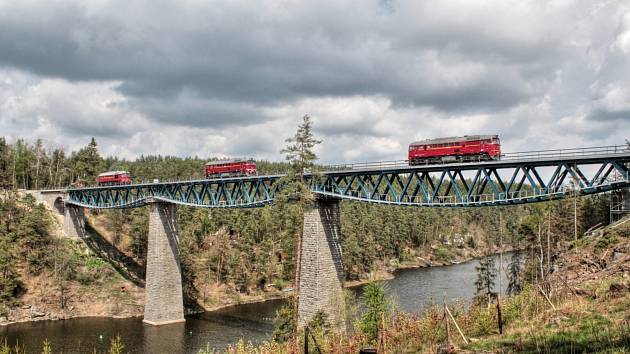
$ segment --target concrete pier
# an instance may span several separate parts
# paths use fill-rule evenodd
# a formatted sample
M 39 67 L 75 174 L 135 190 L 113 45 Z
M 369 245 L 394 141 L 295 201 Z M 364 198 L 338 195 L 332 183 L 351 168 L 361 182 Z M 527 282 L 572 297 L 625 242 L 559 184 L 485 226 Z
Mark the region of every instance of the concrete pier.
M 144 322 L 153 325 L 162 325 L 186 321 L 184 317 L 182 285 L 180 262 L 176 205 L 166 203 L 154 202 L 149 205 L 150 211 L 146 276 Z
M 327 315 L 328 320 L 334 328 L 340 331 L 345 331 L 345 304 L 343 291 L 344 275 L 342 261 L 339 204 L 339 200 L 317 200 L 317 201 L 305 210 L 303 232 L 301 247 L 301 259 L 298 306 L 298 326 L 304 326 L 320 311 Z

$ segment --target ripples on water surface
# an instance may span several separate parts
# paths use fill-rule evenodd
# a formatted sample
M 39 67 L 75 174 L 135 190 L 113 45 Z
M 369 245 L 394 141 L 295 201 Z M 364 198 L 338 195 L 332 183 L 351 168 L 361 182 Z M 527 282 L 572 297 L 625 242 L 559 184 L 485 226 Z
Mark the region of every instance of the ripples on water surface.
M 41 353 L 41 343 L 46 339 L 50 340 L 55 353 L 92 353 L 95 348 L 99 352 L 106 352 L 111 338 L 119 334 L 125 346 L 125 351 L 132 353 L 194 353 L 209 346 L 213 348 L 223 348 L 241 338 L 257 343 L 271 338 L 273 327 L 272 321 L 276 310 L 283 304 L 283 300 L 274 300 L 262 303 L 240 305 L 216 311 L 187 317 L 186 323 L 155 327 L 142 324 L 141 318 L 125 319 L 93 318 L 85 318 L 62 321 L 46 321 L 16 324 L 0 328 L 0 337 L 6 337 L 11 345 L 18 341 L 25 346 L 26 353 Z M 448 301 L 459 300 L 469 300 L 474 293 L 475 266 L 479 263 L 475 260 L 452 266 L 404 270 L 397 273 L 395 278 L 386 282 L 389 295 L 393 296 L 401 309 L 408 312 L 421 311 L 425 306 L 435 303 L 441 303 L 445 294 Z M 503 278 L 503 290 L 508 282 Z M 504 264 L 510 259 L 504 255 Z

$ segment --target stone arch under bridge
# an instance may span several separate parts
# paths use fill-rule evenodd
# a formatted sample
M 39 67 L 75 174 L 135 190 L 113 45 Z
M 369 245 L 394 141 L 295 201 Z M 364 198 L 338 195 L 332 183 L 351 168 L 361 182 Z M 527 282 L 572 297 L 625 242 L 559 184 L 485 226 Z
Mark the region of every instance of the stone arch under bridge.
M 84 212 L 83 208 L 66 203 L 69 194 L 64 190 L 44 190 L 28 192 L 26 193 L 33 195 L 38 201 L 46 204 L 59 214 L 64 216 L 63 226 L 63 230 L 66 237 L 75 238 L 82 238 L 85 234 L 85 229 Z
M 39 201 L 45 203 L 53 209 L 61 214 L 64 214 L 65 208 L 65 201 L 69 195 L 65 191 L 55 190 L 44 190 L 42 191 L 36 191 L 31 194 Z
M 52 206 L 54 210 L 60 214 L 61 215 L 65 215 L 65 203 L 62 197 L 60 196 L 54 200 L 54 201 Z

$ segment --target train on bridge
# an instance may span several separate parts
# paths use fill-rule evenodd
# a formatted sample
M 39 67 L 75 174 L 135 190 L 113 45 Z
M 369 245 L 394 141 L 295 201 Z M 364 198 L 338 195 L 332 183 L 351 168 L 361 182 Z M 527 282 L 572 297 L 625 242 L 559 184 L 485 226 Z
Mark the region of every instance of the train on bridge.
M 410 165 L 440 164 L 458 162 L 489 161 L 501 159 L 501 147 L 498 135 L 470 135 L 470 136 L 429 139 L 421 141 L 413 142 L 409 145 L 408 160 Z
M 255 160 L 237 159 L 232 159 L 230 160 L 220 160 L 207 162 L 205 165 L 205 178 L 209 179 L 213 178 L 232 177 L 244 177 L 257 175 L 257 168 Z M 132 179 L 131 174 L 127 171 L 109 171 L 100 174 L 97 176 L 96 181 L 99 186 L 127 185 L 132 183 Z
M 432 139 L 414 142 L 409 145 L 408 156 L 409 165 L 420 165 L 443 164 L 458 162 L 468 162 L 501 160 L 501 147 L 499 135 L 472 135 L 467 136 Z M 254 176 L 258 175 L 256 162 L 252 159 L 231 159 L 206 162 L 204 171 L 205 179 L 232 177 L 243 177 Z M 110 171 L 99 174 L 96 180 L 99 186 L 124 185 L 132 183 L 131 173 L 124 171 Z
M 256 162 L 251 159 L 247 160 L 243 159 L 234 159 L 230 160 L 220 160 L 207 162 L 205 166 L 205 178 L 231 177 L 252 176 L 257 175 L 257 169 Z
M 96 181 L 99 186 L 125 185 L 132 183 L 132 178 L 130 173 L 126 171 L 109 171 L 100 174 L 97 176 Z

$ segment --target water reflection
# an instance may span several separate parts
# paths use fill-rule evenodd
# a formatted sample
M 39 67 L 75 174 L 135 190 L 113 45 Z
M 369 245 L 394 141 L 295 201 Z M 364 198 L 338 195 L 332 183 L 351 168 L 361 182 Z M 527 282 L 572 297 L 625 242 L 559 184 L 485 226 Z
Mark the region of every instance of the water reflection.
M 145 353 L 162 353 L 166 354 L 175 353 L 185 353 L 185 339 L 186 324 L 182 322 L 161 326 L 154 326 L 143 324 L 143 341 L 142 346 Z
M 406 312 L 420 312 L 428 306 L 435 304 L 441 304 L 445 298 L 447 302 L 459 301 L 468 301 L 474 296 L 476 275 L 475 267 L 479 265 L 478 260 L 473 260 L 459 264 L 443 267 L 423 268 L 399 271 L 393 279 L 386 281 L 387 294 L 394 298 L 400 309 Z M 504 295 L 508 283 L 505 271 L 501 273 L 501 281 L 497 278 L 495 282 L 494 291 L 498 291 L 500 282 Z M 503 263 L 504 269 L 510 258 L 511 253 L 503 254 Z M 498 271 L 499 265 L 499 257 L 497 255 L 494 262 Z

